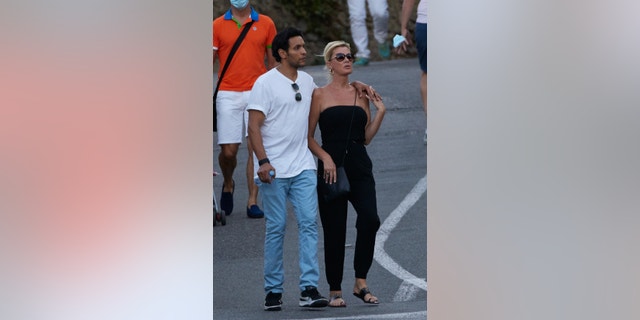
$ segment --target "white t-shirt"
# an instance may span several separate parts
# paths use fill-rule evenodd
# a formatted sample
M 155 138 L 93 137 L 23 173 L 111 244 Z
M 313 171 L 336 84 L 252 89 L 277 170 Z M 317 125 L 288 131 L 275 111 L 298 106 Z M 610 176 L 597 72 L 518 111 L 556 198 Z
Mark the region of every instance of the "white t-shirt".
M 273 68 L 258 78 L 252 88 L 248 103 L 247 110 L 259 110 L 265 115 L 265 120 L 261 129 L 263 144 L 271 165 L 275 168 L 277 177 L 282 178 L 290 178 L 298 175 L 304 170 L 316 170 L 316 165 L 312 154 L 308 147 L 307 135 L 308 131 L 308 119 L 313 91 L 316 86 L 312 77 L 303 71 L 298 71 L 297 81 L 302 98 L 301 102 L 295 100 L 296 91 L 292 87 L 293 82 L 277 70 L 277 68 Z M 254 173 L 258 171 L 259 165 L 254 155 Z
M 417 8 L 417 17 L 416 22 L 418 23 L 422 23 L 426 24 L 427 22 L 427 0 L 420 0 L 420 1 Z

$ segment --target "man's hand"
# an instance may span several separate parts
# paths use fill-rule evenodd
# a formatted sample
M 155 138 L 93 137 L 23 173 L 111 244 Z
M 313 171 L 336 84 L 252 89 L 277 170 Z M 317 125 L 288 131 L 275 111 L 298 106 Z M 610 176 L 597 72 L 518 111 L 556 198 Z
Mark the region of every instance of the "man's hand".
M 275 168 L 269 163 L 265 163 L 258 168 L 257 174 L 261 182 L 268 183 L 270 184 L 275 177 Z
M 412 43 L 409 37 L 409 31 L 405 28 L 403 28 L 401 34 L 405 39 L 400 46 L 397 47 L 396 52 L 396 53 L 401 54 L 405 54 L 408 49 L 408 47 L 412 45 Z
M 382 100 L 381 96 L 374 90 L 372 86 L 363 83 L 359 81 L 355 81 L 351 83 L 354 87 L 355 87 L 359 94 L 360 98 L 364 96 L 373 101 Z

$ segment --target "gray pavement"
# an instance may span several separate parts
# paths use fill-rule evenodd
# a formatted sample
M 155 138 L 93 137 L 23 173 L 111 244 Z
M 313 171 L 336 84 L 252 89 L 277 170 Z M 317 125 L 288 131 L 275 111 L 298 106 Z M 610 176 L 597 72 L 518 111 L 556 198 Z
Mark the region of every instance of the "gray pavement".
M 376 257 L 368 277 L 369 288 L 382 302 L 377 306 L 366 305 L 350 294 L 353 284 L 353 246 L 355 239 L 355 213 L 350 207 L 343 285 L 343 293 L 348 308 L 325 308 L 318 310 L 310 310 L 298 307 L 297 227 L 293 214 L 289 215 L 285 240 L 285 291 L 283 295 L 283 310 L 279 312 L 263 312 L 264 295 L 262 271 L 263 261 L 264 219 L 248 219 L 245 212 L 247 196 L 244 172 L 247 156 L 245 145 L 241 146 L 235 176 L 236 186 L 234 211 L 227 219 L 227 225 L 213 227 L 213 300 L 214 319 L 426 319 L 426 285 L 426 239 L 426 147 L 422 142 L 425 126 L 425 119 L 421 104 L 419 89 L 420 72 L 417 59 L 410 58 L 376 62 L 371 62 L 369 66 L 355 69 L 350 80 L 359 80 L 371 85 L 383 96 L 388 111 L 377 135 L 367 149 L 373 162 L 379 213 L 383 225 L 377 238 L 385 240 L 383 245 L 377 245 Z M 324 274 L 322 232 L 319 228 L 320 293 L 328 297 L 328 288 Z M 312 75 L 320 87 L 326 83 L 325 71 L 322 66 L 311 66 L 301 69 Z M 214 187 L 218 200 L 222 185 L 222 176 L 214 177 Z M 215 167 L 218 172 L 217 159 L 219 148 L 216 144 L 214 148 Z

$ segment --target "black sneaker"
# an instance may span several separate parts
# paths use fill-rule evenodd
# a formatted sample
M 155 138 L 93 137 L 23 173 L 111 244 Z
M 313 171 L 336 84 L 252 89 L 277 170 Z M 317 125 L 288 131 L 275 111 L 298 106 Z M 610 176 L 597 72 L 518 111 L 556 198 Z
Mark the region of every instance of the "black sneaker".
M 302 291 L 299 303 L 299 306 L 304 307 L 326 307 L 329 302 L 326 298 L 320 295 L 316 287 L 311 286 L 307 286 L 304 291 Z
M 269 311 L 280 311 L 282 303 L 281 299 L 282 295 L 281 293 L 274 293 L 270 291 L 266 296 L 265 300 L 264 309 L 264 310 Z

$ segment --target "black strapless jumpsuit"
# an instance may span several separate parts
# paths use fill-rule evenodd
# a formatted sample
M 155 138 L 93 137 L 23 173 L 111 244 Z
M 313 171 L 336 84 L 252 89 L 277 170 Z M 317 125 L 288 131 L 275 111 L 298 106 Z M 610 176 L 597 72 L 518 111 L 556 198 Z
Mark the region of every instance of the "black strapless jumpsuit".
M 336 166 L 344 165 L 351 188 L 348 195 L 326 203 L 319 193 L 319 209 L 324 235 L 324 255 L 326 276 L 331 291 L 341 290 L 345 250 L 348 201 L 352 204 L 357 214 L 356 227 L 357 231 L 354 261 L 355 277 L 365 279 L 373 261 L 376 233 L 380 225 L 380 221 L 377 210 L 375 183 L 372 171 L 372 163 L 364 145 L 367 116 L 364 110 L 358 106 L 336 106 L 325 109 L 319 116 L 319 127 L 321 132 L 322 148 L 330 154 Z M 322 161 L 318 161 L 318 180 L 324 176 Z M 350 121 L 352 121 L 351 131 L 349 135 Z M 345 157 L 345 146 L 347 150 Z

